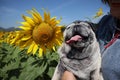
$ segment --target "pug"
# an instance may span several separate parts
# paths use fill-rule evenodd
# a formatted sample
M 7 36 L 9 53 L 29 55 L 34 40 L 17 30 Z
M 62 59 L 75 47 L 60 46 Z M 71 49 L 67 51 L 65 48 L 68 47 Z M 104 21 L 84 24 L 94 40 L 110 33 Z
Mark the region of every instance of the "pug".
M 61 80 L 63 74 L 66 70 L 71 72 L 72 73 L 73 73 L 77 80 L 103 80 L 100 68 L 101 68 L 101 56 L 98 42 L 97 42 L 95 34 L 93 25 L 91 25 L 91 23 L 84 21 L 75 21 L 73 22 L 67 26 L 63 34 L 64 40 L 62 44 L 58 50 L 59 56 L 60 56 L 60 60 L 55 70 L 54 74 L 52 78 L 52 80 Z

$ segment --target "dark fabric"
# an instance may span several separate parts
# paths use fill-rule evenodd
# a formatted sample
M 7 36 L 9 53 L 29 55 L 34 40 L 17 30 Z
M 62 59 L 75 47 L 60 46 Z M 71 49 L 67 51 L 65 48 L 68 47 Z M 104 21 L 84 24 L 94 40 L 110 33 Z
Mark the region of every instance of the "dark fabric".
M 100 45 L 101 53 L 104 49 L 104 45 L 105 45 L 111 40 L 114 35 L 116 28 L 115 19 L 110 15 L 105 15 L 98 24 L 99 27 L 98 28 L 96 32 L 96 34 L 98 41 Z
M 109 43 L 114 36 L 116 31 L 117 31 L 116 28 L 117 30 L 116 22 L 115 18 L 114 18 L 110 15 L 105 15 L 101 20 L 98 25 L 99 25 L 99 29 L 98 27 L 96 34 L 98 41 L 100 45 L 100 48 L 102 56 L 102 69 L 104 80 L 120 80 L 120 39 L 117 39 L 111 46 L 106 49 L 103 47 L 108 43 Z

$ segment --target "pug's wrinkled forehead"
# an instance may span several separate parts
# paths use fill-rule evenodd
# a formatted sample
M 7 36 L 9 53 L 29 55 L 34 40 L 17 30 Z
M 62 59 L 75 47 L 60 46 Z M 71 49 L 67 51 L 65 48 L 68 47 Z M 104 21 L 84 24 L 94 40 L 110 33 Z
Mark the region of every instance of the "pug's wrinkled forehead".
M 68 28 L 72 26 L 79 25 L 83 25 L 88 26 L 90 25 L 86 22 L 84 21 L 75 21 L 73 22 L 66 27 Z

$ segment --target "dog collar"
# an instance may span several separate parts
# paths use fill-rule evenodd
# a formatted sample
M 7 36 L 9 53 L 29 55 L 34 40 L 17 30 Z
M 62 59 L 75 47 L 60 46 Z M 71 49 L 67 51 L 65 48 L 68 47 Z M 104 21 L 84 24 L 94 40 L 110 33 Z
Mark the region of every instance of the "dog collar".
M 108 44 L 104 46 L 105 48 L 105 49 L 111 46 L 120 36 L 120 31 L 118 32 L 117 32 L 113 38 Z

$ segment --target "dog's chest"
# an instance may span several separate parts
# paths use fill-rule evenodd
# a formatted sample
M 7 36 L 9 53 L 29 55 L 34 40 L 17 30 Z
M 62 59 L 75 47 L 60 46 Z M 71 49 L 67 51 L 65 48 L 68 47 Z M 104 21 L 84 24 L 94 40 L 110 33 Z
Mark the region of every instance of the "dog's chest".
M 60 58 L 63 59 L 59 62 L 62 62 L 60 64 L 65 68 L 63 69 L 67 69 L 67 70 L 72 72 L 73 74 L 82 79 L 85 79 L 90 80 L 86 78 L 89 78 L 90 74 L 90 73 L 94 68 L 95 67 L 91 65 L 93 65 L 91 61 L 91 59 L 89 59 L 89 58 L 81 61 L 77 60 L 72 60 L 64 58 Z
M 70 59 L 63 57 L 61 59 L 62 65 L 63 63 L 65 67 L 68 67 L 77 71 L 79 70 L 83 70 L 90 66 L 92 63 L 91 64 L 91 59 L 89 58 L 87 58 L 83 60 L 78 60 Z

